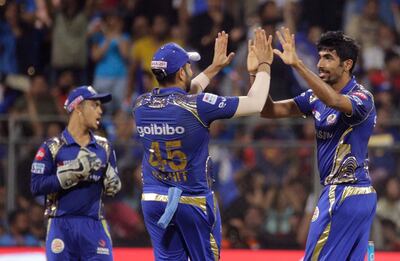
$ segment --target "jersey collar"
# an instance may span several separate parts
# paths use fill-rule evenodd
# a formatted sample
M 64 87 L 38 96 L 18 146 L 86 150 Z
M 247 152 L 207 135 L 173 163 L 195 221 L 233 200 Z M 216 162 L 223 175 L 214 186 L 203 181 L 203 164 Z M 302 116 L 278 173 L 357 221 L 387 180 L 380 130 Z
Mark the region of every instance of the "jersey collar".
M 357 84 L 354 76 L 352 76 L 352 77 L 348 83 L 346 85 L 340 92 L 342 94 L 346 94 L 350 92 L 355 86 Z
M 70 145 L 74 144 L 79 145 L 74 139 L 67 129 L 66 127 L 62 133 L 62 135 L 68 145 Z M 89 132 L 90 136 L 90 141 L 88 145 L 93 144 L 95 144 L 95 139 L 93 134 L 90 130 Z
M 178 87 L 165 87 L 161 88 L 156 88 L 152 90 L 152 95 L 159 96 L 170 95 L 168 94 L 177 93 L 186 94 L 188 93 L 184 90 Z

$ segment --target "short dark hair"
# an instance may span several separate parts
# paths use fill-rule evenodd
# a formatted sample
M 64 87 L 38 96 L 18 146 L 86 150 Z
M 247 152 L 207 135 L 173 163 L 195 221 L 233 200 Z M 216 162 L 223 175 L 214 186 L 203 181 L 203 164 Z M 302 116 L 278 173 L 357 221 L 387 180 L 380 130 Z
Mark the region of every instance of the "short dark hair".
M 342 62 L 349 59 L 353 61 L 353 66 L 349 69 L 351 74 L 353 70 L 357 61 L 358 56 L 360 47 L 355 40 L 346 35 L 341 31 L 328 31 L 322 35 L 317 45 L 318 51 L 326 50 L 331 51 L 335 50 L 337 54 Z
M 159 84 L 164 86 L 166 85 L 175 83 L 176 75 L 179 70 L 176 72 L 170 74 L 166 74 L 165 70 L 159 69 L 152 69 L 152 71 L 157 80 Z

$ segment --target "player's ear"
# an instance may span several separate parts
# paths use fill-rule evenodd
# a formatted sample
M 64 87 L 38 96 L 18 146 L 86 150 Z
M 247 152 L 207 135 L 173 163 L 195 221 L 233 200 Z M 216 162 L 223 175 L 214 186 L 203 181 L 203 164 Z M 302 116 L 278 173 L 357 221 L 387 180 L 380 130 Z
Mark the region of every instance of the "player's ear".
M 349 59 L 348 59 L 344 61 L 344 68 L 346 72 L 350 72 L 351 67 L 352 69 L 353 64 L 353 60 Z
M 184 81 L 185 73 L 185 71 L 183 67 L 182 66 L 179 70 L 177 75 L 179 80 L 182 81 Z

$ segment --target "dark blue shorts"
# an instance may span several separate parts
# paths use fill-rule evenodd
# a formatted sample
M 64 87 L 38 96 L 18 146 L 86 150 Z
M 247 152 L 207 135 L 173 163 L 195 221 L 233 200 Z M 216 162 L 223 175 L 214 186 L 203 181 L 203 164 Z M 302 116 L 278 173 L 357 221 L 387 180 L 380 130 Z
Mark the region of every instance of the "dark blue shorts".
M 105 220 L 97 220 L 86 217 L 62 217 L 60 218 L 50 218 L 49 220 L 47 237 L 46 242 L 46 255 L 48 261 L 71 261 L 94 260 L 109 261 L 113 260 L 112 251 L 112 243 L 107 224 Z
M 154 251 L 155 261 L 164 260 L 187 261 L 189 256 L 191 261 L 214 261 L 219 259 L 221 240 L 221 226 L 220 215 L 217 203 L 213 193 L 210 192 L 207 196 L 181 196 L 177 209 L 170 223 L 166 229 L 160 228 L 157 224 L 165 209 L 168 196 L 154 193 L 143 193 L 142 198 L 142 205 L 145 224 L 151 238 Z
M 360 187 L 340 185 L 332 185 L 324 187 L 312 219 L 308 236 L 305 256 L 304 260 L 313 260 L 335 261 L 339 260 L 362 261 L 366 253 L 371 226 L 375 215 L 377 199 L 375 190 L 371 187 Z

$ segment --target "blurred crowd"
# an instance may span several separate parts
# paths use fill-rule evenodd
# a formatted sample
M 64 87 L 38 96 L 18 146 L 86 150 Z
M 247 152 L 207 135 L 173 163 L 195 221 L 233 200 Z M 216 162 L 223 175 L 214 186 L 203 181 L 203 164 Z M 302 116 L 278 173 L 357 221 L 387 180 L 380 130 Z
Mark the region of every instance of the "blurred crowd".
M 100 92 L 111 92 L 114 101 L 105 107 L 106 116 L 102 123 L 101 134 L 107 136 L 115 147 L 123 188 L 117 197 L 105 200 L 105 210 L 115 246 L 151 246 L 143 223 L 140 207 L 141 183 L 140 172 L 141 154 L 130 109 L 132 99 L 158 85 L 150 71 L 150 63 L 153 53 L 163 44 L 171 41 L 179 43 L 187 49 L 198 51 L 203 59 L 192 67 L 198 73 L 210 64 L 213 56 L 214 40 L 218 32 L 224 30 L 229 34 L 229 50 L 236 53 L 233 62 L 211 81 L 207 91 L 222 95 L 245 95 L 249 87 L 249 79 L 246 67 L 247 39 L 251 38 L 253 29 L 261 25 L 271 35 L 283 24 L 295 32 L 297 52 L 301 58 L 312 70 L 317 71 L 318 54 L 315 44 L 323 32 L 329 30 L 342 30 L 360 43 L 361 52 L 354 74 L 361 83 L 374 94 L 378 117 L 375 130 L 370 142 L 370 173 L 379 198 L 376 221 L 373 226 L 372 236 L 378 249 L 400 250 L 400 121 L 400 0 L 394 0 L 268 0 L 17 0 L 0 0 L 0 246 L 43 246 L 46 232 L 42 198 L 33 198 L 29 190 L 31 162 L 38 147 L 45 138 L 58 135 L 65 126 L 66 112 L 63 107 L 68 92 L 76 86 L 90 84 Z M 312 121 L 270 121 L 250 117 L 242 121 L 216 121 L 209 130 L 214 142 L 210 147 L 216 191 L 220 202 L 223 224 L 223 248 L 304 248 L 308 227 L 318 194 L 313 183 L 315 177 L 314 144 L 314 126 Z M 276 58 L 272 65 L 271 96 L 276 100 L 294 97 L 308 88 L 296 72 Z M 16 208 L 12 211 L 6 211 L 7 175 L 11 163 L 16 170 L 17 191 L 15 197 Z M 16 149 L 13 161 L 8 153 L 11 139 Z M 274 41 L 274 48 L 280 48 L 279 43 Z

